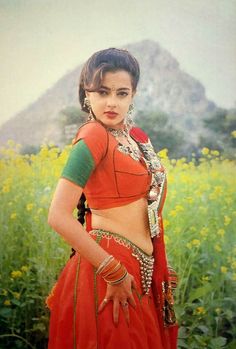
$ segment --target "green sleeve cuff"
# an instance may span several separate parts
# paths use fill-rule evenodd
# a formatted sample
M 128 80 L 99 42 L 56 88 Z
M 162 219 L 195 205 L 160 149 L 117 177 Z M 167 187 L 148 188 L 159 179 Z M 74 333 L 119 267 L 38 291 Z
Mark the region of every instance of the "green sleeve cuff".
M 62 172 L 61 177 L 65 178 L 77 184 L 83 188 L 86 184 L 91 174 L 95 167 L 95 163 L 92 155 L 89 149 L 83 140 L 80 140 L 73 146 L 68 158 L 67 162 Z

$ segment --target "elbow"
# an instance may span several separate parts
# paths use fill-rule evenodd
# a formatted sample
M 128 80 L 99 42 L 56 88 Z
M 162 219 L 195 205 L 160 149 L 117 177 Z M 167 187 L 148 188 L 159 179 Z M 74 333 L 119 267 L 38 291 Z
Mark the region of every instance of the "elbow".
M 49 210 L 48 217 L 47 221 L 49 226 L 55 230 L 56 230 L 56 224 L 58 221 L 56 212 L 50 208 Z

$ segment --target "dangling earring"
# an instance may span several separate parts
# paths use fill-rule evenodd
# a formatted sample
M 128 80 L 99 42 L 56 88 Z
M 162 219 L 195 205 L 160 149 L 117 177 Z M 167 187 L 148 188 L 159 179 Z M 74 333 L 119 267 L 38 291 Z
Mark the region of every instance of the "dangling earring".
M 91 105 L 90 101 L 86 96 L 84 99 L 84 104 L 83 106 L 84 108 L 87 107 L 89 111 L 89 114 L 87 120 L 88 121 L 94 120 L 94 117 L 92 113 Z
M 126 119 L 126 125 L 129 129 L 132 128 L 133 124 L 134 124 L 132 116 L 134 109 L 134 104 L 132 104 L 134 103 L 130 104 Z

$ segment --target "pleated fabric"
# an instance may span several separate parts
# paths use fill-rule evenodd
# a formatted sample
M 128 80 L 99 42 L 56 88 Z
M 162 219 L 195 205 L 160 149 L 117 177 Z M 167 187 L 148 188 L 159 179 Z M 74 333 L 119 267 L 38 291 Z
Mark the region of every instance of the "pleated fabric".
M 155 349 L 170 349 L 162 342 L 161 329 L 162 327 L 159 322 L 151 288 L 148 294 L 143 294 L 141 284 L 140 262 L 132 255 L 132 249 L 120 240 L 98 236 L 92 236 L 100 245 L 105 250 L 123 263 L 126 267 L 129 273 L 134 276 L 137 286 L 137 291 L 133 291 L 136 307 L 129 306 L 130 316 L 130 326 L 127 326 L 122 308 L 120 306 L 119 319 L 119 323 L 117 327 L 113 324 L 113 301 L 109 302 L 101 313 L 97 312 L 98 307 L 104 298 L 106 293 L 106 283 L 100 276 L 95 274 L 95 268 L 84 258 L 77 253 L 68 261 L 59 278 L 48 300 L 48 302 L 51 312 L 48 349 Z

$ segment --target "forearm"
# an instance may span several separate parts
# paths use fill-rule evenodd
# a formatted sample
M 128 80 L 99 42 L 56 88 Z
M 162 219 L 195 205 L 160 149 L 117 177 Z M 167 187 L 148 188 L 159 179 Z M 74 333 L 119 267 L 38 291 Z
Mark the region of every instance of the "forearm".
M 62 236 L 65 241 L 70 244 L 70 245 L 93 265 L 97 268 L 101 263 L 109 254 L 94 241 L 86 231 L 78 220 L 68 213 L 68 214 L 63 213 L 63 214 L 58 213 L 57 215 L 53 214 L 53 218 L 51 217 L 48 222 L 51 227 L 58 233 Z

